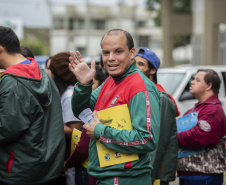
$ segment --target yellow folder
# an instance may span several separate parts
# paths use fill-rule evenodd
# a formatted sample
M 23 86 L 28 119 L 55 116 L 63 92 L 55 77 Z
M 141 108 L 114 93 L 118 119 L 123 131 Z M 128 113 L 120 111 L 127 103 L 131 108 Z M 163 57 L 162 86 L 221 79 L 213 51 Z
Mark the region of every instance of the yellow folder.
M 71 144 L 71 154 L 72 154 L 76 147 L 76 146 L 80 140 L 81 134 L 82 132 L 74 128 L 72 133 Z M 86 168 L 87 168 L 88 164 L 88 157 L 84 162 L 83 160 L 83 163 L 80 164 Z
M 160 180 L 155 180 L 153 183 L 153 185 L 160 185 Z
M 129 111 L 129 110 L 126 104 L 122 104 L 124 105 L 117 106 L 102 110 L 97 112 L 99 120 L 103 125 L 107 125 L 113 128 L 120 130 L 124 129 L 129 130 L 133 130 Z M 124 153 L 107 148 L 98 140 L 96 143 L 100 165 L 100 167 L 104 167 L 113 165 L 127 162 L 137 160 L 139 159 L 138 154 L 130 154 Z

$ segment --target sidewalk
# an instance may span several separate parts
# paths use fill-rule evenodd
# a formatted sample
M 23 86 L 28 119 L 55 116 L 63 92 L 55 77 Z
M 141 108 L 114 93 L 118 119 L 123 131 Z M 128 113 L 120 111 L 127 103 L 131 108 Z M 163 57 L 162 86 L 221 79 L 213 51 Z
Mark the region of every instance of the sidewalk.
M 169 182 L 171 183 L 168 185 L 179 185 L 179 178 L 175 178 L 177 179 L 173 182 Z M 226 171 L 224 174 L 224 181 L 223 185 L 226 185 Z

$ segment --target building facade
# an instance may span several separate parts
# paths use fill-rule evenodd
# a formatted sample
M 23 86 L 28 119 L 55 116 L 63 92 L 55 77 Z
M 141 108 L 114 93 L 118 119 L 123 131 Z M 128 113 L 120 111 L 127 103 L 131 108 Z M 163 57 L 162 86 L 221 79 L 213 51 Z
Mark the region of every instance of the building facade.
M 226 1 L 224 0 L 203 0 L 195 1 L 193 0 L 193 37 L 192 41 L 193 51 L 193 57 L 192 64 L 197 65 L 226 65 L 226 11 L 225 13 Z
M 192 5 L 191 8 L 191 13 L 186 15 L 175 14 L 173 8 L 174 0 L 162 0 L 163 16 L 162 15 L 163 23 L 163 59 L 165 66 L 173 66 L 173 59 L 172 55 L 173 49 L 173 36 L 178 34 L 185 35 L 190 35 L 191 39 L 192 55 L 190 63 L 194 65 L 226 65 L 226 11 L 225 13 L 226 1 L 224 0 L 190 0 Z
M 101 52 L 100 44 L 102 37 L 108 30 L 117 28 L 124 29 L 129 32 L 130 32 L 134 39 L 135 48 L 145 47 L 150 48 L 156 52 L 161 59 L 162 53 L 162 32 L 160 27 L 155 27 L 153 19 L 155 12 L 146 11 L 145 8 L 134 1 L 133 5 L 128 6 L 122 3 L 117 4 L 113 6 L 99 6 L 89 3 L 85 3 L 81 5 L 69 5 L 59 4 L 51 5 L 52 27 L 50 30 L 50 41 L 51 55 L 61 51 L 74 51 L 79 50 L 83 56 L 100 56 Z

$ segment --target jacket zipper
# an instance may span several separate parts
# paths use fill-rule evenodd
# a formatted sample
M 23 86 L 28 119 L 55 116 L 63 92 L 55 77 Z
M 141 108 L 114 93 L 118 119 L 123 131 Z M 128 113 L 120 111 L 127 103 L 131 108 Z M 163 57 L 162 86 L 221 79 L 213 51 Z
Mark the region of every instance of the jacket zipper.
M 115 85 L 112 90 L 107 93 L 104 97 L 100 110 L 102 110 L 106 96 L 111 92 L 113 91 L 117 84 L 116 82 Z

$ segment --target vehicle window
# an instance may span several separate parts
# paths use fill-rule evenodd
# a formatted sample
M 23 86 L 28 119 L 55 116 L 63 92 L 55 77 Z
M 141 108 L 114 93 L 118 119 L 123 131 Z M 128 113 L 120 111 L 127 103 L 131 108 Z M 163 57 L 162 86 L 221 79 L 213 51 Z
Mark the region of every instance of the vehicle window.
M 173 95 L 173 94 L 178 86 L 182 80 L 185 74 L 183 73 L 168 73 L 158 72 L 157 75 L 157 79 L 158 83 L 162 85 L 162 86 L 166 91 L 168 93 L 172 95 Z
M 225 95 L 226 97 L 226 72 L 222 72 L 223 81 L 224 85 Z
M 195 77 L 195 75 L 193 75 L 185 87 L 185 88 L 182 93 L 180 97 L 179 96 L 179 101 L 182 101 L 195 99 L 195 97 L 190 93 L 189 88 L 191 85 L 191 81 L 193 81 Z

